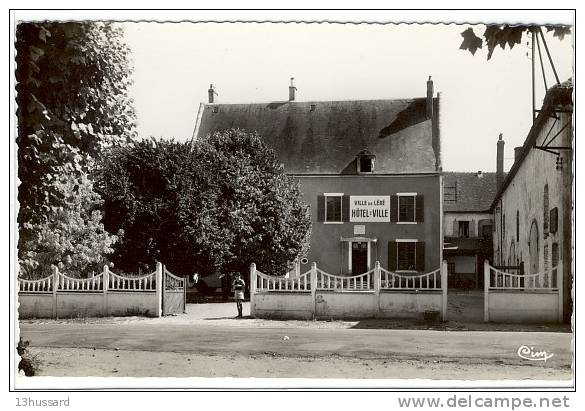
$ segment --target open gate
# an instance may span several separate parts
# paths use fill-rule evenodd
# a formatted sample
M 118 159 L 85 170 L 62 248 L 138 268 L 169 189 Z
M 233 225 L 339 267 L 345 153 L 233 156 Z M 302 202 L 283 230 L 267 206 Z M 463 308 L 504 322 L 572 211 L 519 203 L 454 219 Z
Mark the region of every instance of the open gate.
M 187 279 L 176 276 L 166 269 L 166 266 L 163 266 L 163 273 L 162 277 L 163 281 L 162 315 L 168 315 L 182 313 L 186 313 L 186 301 Z

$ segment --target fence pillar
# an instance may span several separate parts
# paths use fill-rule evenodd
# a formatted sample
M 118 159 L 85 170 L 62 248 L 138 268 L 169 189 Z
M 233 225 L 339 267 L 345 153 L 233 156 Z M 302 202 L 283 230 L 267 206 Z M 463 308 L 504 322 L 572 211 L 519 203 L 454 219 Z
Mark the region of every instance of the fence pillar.
M 157 317 L 162 317 L 162 301 L 164 289 L 163 288 L 163 270 L 162 263 L 158 262 L 156 264 L 156 278 L 155 282 L 156 288 L 156 295 L 157 307 L 155 315 Z
M 564 300 L 563 302 L 564 296 L 564 272 L 563 261 L 559 260 L 556 270 L 557 272 L 557 276 L 558 298 L 558 320 L 561 324 L 564 320 Z
M 448 268 L 447 261 L 443 259 L 441 266 L 441 279 L 442 301 L 442 321 L 447 321 L 448 319 L 447 313 L 448 305 L 447 306 L 448 298 Z M 422 278 L 421 281 L 422 283 Z
M 53 293 L 53 297 L 52 302 L 53 300 L 52 309 L 52 317 L 54 318 L 58 318 L 57 301 L 57 294 L 59 282 L 59 272 L 57 267 L 53 265 L 51 265 L 52 278 L 53 286 L 52 291 Z
M 256 266 L 254 262 L 250 266 L 250 288 L 249 286 L 250 292 L 250 313 L 251 317 L 255 318 L 255 307 L 254 300 L 256 289 L 257 283 Z
M 313 262 L 311 266 L 310 278 L 311 284 L 311 292 L 313 304 L 313 318 L 315 318 L 317 314 L 316 303 L 316 299 L 317 277 L 317 266 L 316 262 Z
M 489 298 L 490 278 L 490 268 L 488 260 L 484 260 L 484 322 L 489 322 Z
M 108 300 L 109 278 L 109 269 L 108 265 L 104 265 L 103 270 L 102 283 L 103 281 L 103 314 L 104 316 L 108 316 Z
M 380 300 L 381 278 L 381 272 L 380 265 L 379 261 L 376 261 L 375 264 L 373 280 L 374 282 L 374 290 L 376 298 L 376 302 L 377 306 L 375 315 L 379 317 L 380 311 Z

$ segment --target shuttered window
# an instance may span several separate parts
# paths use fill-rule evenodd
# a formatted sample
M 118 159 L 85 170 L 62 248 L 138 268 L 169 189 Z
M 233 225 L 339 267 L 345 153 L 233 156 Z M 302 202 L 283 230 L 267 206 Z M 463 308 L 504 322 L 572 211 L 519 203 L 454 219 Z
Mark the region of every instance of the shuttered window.
M 412 193 L 403 194 L 399 193 L 396 195 L 391 197 L 391 221 L 396 222 L 405 223 L 424 222 L 424 196 L 419 194 Z
M 410 195 L 399 195 L 398 200 L 398 222 L 415 222 L 415 200 L 416 196 Z
M 344 221 L 348 221 L 349 200 L 349 196 L 345 196 L 340 193 L 326 193 L 323 195 L 319 195 L 317 199 L 317 221 L 333 223 L 340 223 Z
M 389 270 L 394 271 L 425 271 L 425 243 L 422 241 L 397 240 L 388 242 L 388 260 Z

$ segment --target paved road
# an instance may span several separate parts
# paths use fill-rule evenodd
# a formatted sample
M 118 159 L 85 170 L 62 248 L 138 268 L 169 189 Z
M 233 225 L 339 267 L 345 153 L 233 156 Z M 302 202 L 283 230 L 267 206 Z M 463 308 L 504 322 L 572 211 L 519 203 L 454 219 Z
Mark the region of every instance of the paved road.
M 253 328 L 213 325 L 159 324 L 138 323 L 134 324 L 45 324 L 23 323 L 20 328 L 22 337 L 36 347 L 68 347 L 150 351 L 183 352 L 206 354 L 216 353 L 263 354 L 273 354 L 281 356 L 341 356 L 366 358 L 413 359 L 437 360 L 466 363 L 481 363 L 525 365 L 559 368 L 568 368 L 571 364 L 571 334 L 565 333 L 533 332 L 456 332 L 425 330 L 348 329 L 284 328 Z M 527 361 L 517 355 L 518 348 L 523 345 L 555 355 L 547 361 Z

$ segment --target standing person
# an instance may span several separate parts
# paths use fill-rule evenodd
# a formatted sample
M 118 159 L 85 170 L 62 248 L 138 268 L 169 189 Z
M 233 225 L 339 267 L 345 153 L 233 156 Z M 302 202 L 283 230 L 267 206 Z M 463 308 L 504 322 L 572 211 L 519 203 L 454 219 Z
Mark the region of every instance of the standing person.
M 238 313 L 238 317 L 241 318 L 242 316 L 242 304 L 244 297 L 245 281 L 241 277 L 239 273 L 236 273 L 235 279 L 232 283 L 232 287 L 234 291 L 234 296 L 236 301 Z

